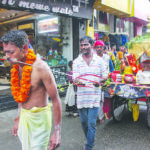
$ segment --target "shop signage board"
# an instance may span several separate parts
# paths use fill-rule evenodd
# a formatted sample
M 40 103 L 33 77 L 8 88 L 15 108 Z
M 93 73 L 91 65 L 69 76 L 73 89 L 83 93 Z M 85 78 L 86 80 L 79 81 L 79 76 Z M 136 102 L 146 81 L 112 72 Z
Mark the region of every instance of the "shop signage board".
M 120 11 L 125 13 L 130 14 L 130 12 L 129 1 L 127 0 L 112 0 L 114 1 L 108 0 L 102 0 L 102 4 L 108 6 L 117 10 L 121 10 Z
M 58 18 L 59 17 L 54 17 L 56 18 L 53 18 L 42 20 L 38 22 L 38 33 L 48 33 L 46 32 L 53 33 L 57 33 L 59 31 Z
M 29 23 L 27 24 L 19 25 L 18 28 L 19 30 L 30 29 L 34 29 L 34 24 L 33 23 Z
M 80 0 L 44 0 L 8 0 L 0 0 L 0 7 L 3 8 L 10 8 L 16 10 L 28 10 L 32 12 L 47 13 L 57 13 L 61 15 L 66 15 L 74 17 L 78 17 L 88 19 L 92 19 L 92 12 L 93 2 L 92 2 L 89 0 L 84 0 L 86 1 Z
M 95 2 L 93 8 L 97 9 L 98 10 L 103 11 L 116 16 L 120 18 L 125 17 L 129 17 L 133 8 L 134 5 L 133 4 L 134 0 L 95 0 Z
M 104 24 L 100 23 L 98 25 L 98 30 L 101 31 L 105 31 L 103 32 L 109 31 L 109 25 Z

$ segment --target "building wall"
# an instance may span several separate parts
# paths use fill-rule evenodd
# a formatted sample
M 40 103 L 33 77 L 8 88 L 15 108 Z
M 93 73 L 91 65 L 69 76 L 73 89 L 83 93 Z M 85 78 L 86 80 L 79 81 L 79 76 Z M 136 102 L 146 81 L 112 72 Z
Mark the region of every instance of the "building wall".
M 114 32 L 114 15 L 109 14 L 109 32 Z
M 63 32 L 63 34 L 62 32 L 64 38 L 62 43 L 64 44 L 63 47 L 63 56 L 69 61 L 73 59 L 73 44 L 72 33 L 73 35 L 72 30 L 72 18 L 64 17 L 62 17 Z

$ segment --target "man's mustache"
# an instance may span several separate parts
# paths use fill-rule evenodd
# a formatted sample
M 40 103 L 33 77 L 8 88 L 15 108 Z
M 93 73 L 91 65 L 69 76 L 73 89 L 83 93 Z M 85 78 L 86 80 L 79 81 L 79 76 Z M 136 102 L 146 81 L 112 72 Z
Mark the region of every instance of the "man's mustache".
M 103 54 L 103 51 L 99 50 L 96 52 L 99 54 Z
M 83 53 L 84 55 L 88 55 L 90 52 L 90 50 L 88 49 L 83 49 L 82 48 L 81 53 Z M 84 51 L 84 50 L 85 50 L 85 54 Z
M 87 50 L 85 48 L 83 49 L 80 50 L 82 51 Z

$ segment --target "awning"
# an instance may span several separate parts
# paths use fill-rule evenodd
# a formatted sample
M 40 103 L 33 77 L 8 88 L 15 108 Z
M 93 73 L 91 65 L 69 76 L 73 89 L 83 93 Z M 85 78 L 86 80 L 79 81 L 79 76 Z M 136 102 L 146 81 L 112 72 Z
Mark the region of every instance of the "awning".
M 141 0 L 143 1 L 139 0 L 134 0 L 134 8 L 132 13 L 130 17 L 128 18 L 123 18 L 126 20 L 139 24 L 146 25 L 148 21 L 148 15 L 150 15 L 150 1 L 148 0 Z
M 134 17 L 124 17 L 126 18 L 122 18 L 127 21 L 132 22 L 143 25 L 145 26 L 147 23 L 148 22 L 140 18 Z
M 103 11 L 116 16 L 120 18 L 125 17 L 129 17 L 131 13 L 133 5 L 133 3 L 130 3 L 130 0 L 123 1 L 121 0 L 96 0 L 94 4 L 93 8 L 98 10 Z

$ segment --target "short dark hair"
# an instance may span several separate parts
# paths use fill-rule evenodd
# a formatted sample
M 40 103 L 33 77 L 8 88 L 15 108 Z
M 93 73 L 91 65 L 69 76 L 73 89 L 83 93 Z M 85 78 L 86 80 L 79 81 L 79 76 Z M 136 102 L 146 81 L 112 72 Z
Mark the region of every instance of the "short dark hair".
M 94 43 L 94 40 L 89 36 L 85 36 L 81 38 L 80 37 L 80 42 L 87 40 L 90 44 L 91 45 L 95 44 Z
M 110 45 L 110 42 L 106 41 L 105 42 L 106 47 L 108 45 Z
M 108 49 L 106 48 L 108 47 L 104 46 L 104 50 Z
M 115 44 L 111 44 L 111 48 L 112 48 L 117 45 Z
M 69 67 L 71 67 L 73 63 L 73 61 L 69 61 L 68 64 Z
M 8 32 L 3 36 L 2 35 L 1 42 L 2 42 L 6 44 L 8 44 L 10 42 L 14 44 L 18 47 L 20 48 L 20 51 L 22 49 L 24 45 L 28 45 L 29 43 L 27 35 L 24 31 L 20 30 L 12 30 Z

